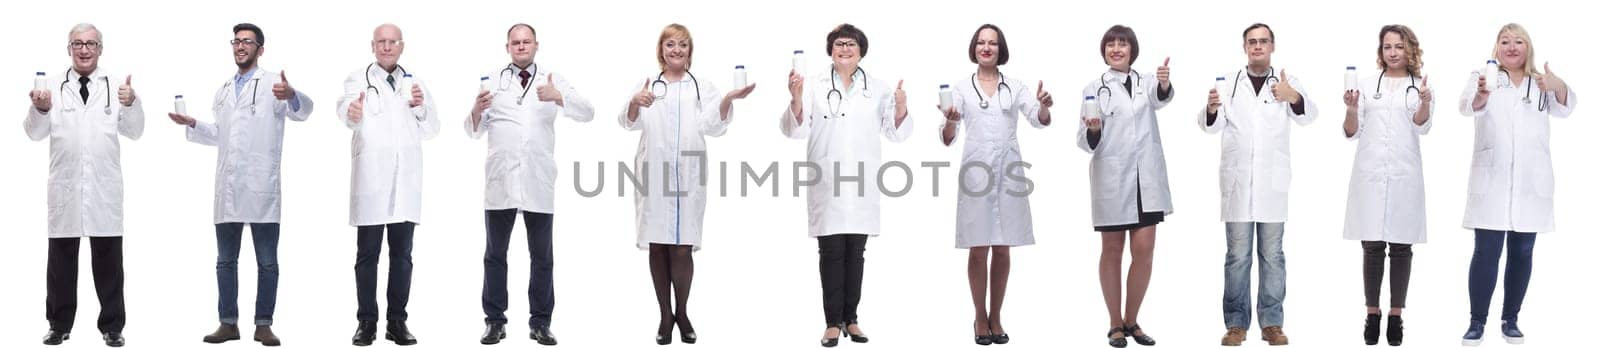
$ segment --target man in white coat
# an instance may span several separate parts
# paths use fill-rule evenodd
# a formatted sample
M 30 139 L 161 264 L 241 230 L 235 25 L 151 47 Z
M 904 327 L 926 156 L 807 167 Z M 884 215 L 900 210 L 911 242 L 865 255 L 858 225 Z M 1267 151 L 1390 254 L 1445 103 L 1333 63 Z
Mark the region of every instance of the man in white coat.
M 482 297 L 486 328 L 480 339 L 481 344 L 496 344 L 505 337 L 506 310 L 508 306 L 507 280 L 508 266 L 506 259 L 513 227 L 519 211 L 523 217 L 532 262 L 528 292 L 530 307 L 530 338 L 543 345 L 556 345 L 556 340 L 549 328 L 554 303 L 552 233 L 557 166 L 554 160 L 554 122 L 559 114 L 581 123 L 593 120 L 594 108 L 563 78 L 555 75 L 547 68 L 534 63 L 534 56 L 538 49 L 537 33 L 530 25 L 519 23 L 508 29 L 505 48 L 513 61 L 490 77 L 488 88 L 480 90 L 471 113 L 463 123 L 468 136 L 476 140 L 488 133 L 488 153 L 485 166 L 485 201 L 486 243 Z
M 375 29 L 371 45 L 376 61 L 350 74 L 344 83 L 344 92 L 338 104 L 340 120 L 353 131 L 350 209 L 350 225 L 357 227 L 357 261 L 355 269 L 358 292 L 358 328 L 352 339 L 353 345 L 368 346 L 375 340 L 378 315 L 376 296 L 378 259 L 386 229 L 390 253 L 387 289 L 388 310 L 385 338 L 399 345 L 411 345 L 417 342 L 405 324 L 412 271 L 411 256 L 415 226 L 421 223 L 423 169 L 422 142 L 437 135 L 440 125 L 431 96 L 421 82 L 397 63 L 405 46 L 400 28 L 392 24 L 383 24 Z
M 97 326 L 107 346 L 120 347 L 125 343 L 121 333 L 125 325 L 124 282 L 122 255 L 123 217 L 123 191 L 118 134 L 137 141 L 145 129 L 142 106 L 131 85 L 131 76 L 118 76 L 100 69 L 97 63 L 103 49 L 102 34 L 94 25 L 85 23 L 74 26 L 69 33 L 67 52 L 72 59 L 72 68 L 50 81 L 62 81 L 54 88 L 30 91 L 31 104 L 22 127 L 33 142 L 50 138 L 50 162 L 48 184 L 48 249 L 46 315 L 50 328 L 42 343 L 57 346 L 70 337 L 77 308 L 78 252 L 81 237 L 89 237 L 95 286 L 101 308 Z
M 279 275 L 277 252 L 280 231 L 281 197 L 280 170 L 285 119 L 296 121 L 306 121 L 313 109 L 312 100 L 292 87 L 283 72 L 274 73 L 258 69 L 258 58 L 264 53 L 265 35 L 258 26 L 246 22 L 233 26 L 233 38 L 230 42 L 237 73 L 216 92 L 212 109 L 216 123 L 200 122 L 186 114 L 176 112 L 167 114 L 173 122 L 185 126 L 185 137 L 189 142 L 217 147 L 213 222 L 217 241 L 217 265 L 219 328 L 202 339 L 208 343 L 220 343 L 239 339 L 238 318 L 238 260 L 245 224 L 250 225 L 258 270 L 254 324 L 256 328 L 253 339 L 267 346 L 278 346 L 282 342 L 272 331 Z
M 1288 345 L 1288 338 L 1283 332 L 1282 302 L 1286 293 L 1285 266 L 1282 244 L 1290 178 L 1289 126 L 1292 121 L 1303 126 L 1312 122 L 1318 112 L 1298 80 L 1271 66 L 1271 56 L 1275 49 L 1275 35 L 1266 24 L 1255 23 L 1244 31 L 1243 50 L 1248 58 L 1248 66 L 1240 71 L 1224 74 L 1217 86 L 1233 90 L 1211 90 L 1207 106 L 1198 116 L 1200 127 L 1208 134 L 1222 133 L 1220 169 L 1221 215 L 1226 227 L 1228 251 L 1225 264 L 1224 319 L 1228 330 L 1221 345 L 1236 346 L 1244 341 L 1251 320 L 1250 279 L 1252 249 L 1261 258 L 1260 283 L 1256 312 L 1262 331 L 1262 339 L 1272 345 Z

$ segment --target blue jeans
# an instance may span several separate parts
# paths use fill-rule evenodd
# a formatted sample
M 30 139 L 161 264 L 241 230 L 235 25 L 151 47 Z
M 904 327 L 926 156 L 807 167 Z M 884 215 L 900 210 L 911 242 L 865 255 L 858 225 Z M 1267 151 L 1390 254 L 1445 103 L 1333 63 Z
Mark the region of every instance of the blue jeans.
M 279 223 L 250 223 L 252 237 L 258 269 L 254 325 L 272 325 L 279 277 L 279 269 L 277 252 L 280 233 Z M 238 262 L 245 223 L 223 223 L 215 225 L 217 245 L 217 254 L 216 271 L 218 290 L 218 313 L 221 323 L 237 326 L 239 313 L 237 301 L 238 295 Z
M 1477 229 L 1475 233 L 1475 246 L 1469 270 L 1469 291 L 1471 320 L 1482 322 L 1486 322 L 1496 282 L 1501 252 L 1503 245 L 1507 258 L 1506 265 L 1504 299 L 1501 320 L 1516 321 L 1531 277 L 1533 251 L 1537 234 L 1531 233 L 1496 231 Z
M 1226 224 L 1227 242 L 1227 254 L 1225 260 L 1225 289 L 1223 297 L 1224 323 L 1230 328 L 1248 328 L 1251 322 L 1250 305 L 1250 283 L 1252 243 L 1257 250 L 1261 264 L 1259 275 L 1258 294 L 1256 311 L 1261 327 L 1283 326 L 1282 304 L 1286 293 L 1286 280 L 1285 259 L 1282 247 L 1284 223 L 1230 222 Z

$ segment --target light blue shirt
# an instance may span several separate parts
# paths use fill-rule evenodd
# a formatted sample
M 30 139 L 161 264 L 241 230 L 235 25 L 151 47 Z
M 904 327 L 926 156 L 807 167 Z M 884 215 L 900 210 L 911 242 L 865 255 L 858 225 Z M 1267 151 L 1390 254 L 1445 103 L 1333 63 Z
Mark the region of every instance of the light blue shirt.
M 235 95 L 239 96 L 242 92 L 244 85 L 250 81 L 259 70 L 260 69 L 252 67 L 254 68 L 243 74 L 236 75 L 234 83 L 235 87 Z M 298 92 L 297 94 L 289 99 L 289 105 L 293 111 L 298 111 L 300 108 L 300 101 L 298 97 Z

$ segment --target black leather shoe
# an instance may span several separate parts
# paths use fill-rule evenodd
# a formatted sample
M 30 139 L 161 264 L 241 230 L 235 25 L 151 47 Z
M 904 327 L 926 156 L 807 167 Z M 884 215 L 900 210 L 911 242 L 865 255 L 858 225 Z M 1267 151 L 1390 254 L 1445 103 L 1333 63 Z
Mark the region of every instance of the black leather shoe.
M 994 336 L 992 330 L 982 331 L 984 332 L 978 332 L 977 326 L 978 322 L 974 321 L 973 325 L 974 327 L 975 335 L 974 339 L 976 345 L 988 346 L 993 343 L 992 339 Z
M 848 324 L 841 328 L 842 334 L 845 337 L 849 338 L 852 342 L 859 343 L 866 343 L 870 341 L 867 336 L 863 334 L 852 334 L 849 329 L 849 325 L 856 325 L 852 323 Z
M 51 330 L 47 332 L 47 335 L 43 339 L 43 345 L 58 345 L 62 343 L 70 338 L 70 332 Z
M 1107 334 L 1108 339 L 1108 343 L 1111 347 L 1120 348 L 1127 347 L 1126 334 L 1121 327 L 1114 327 L 1109 330 Z M 1125 335 L 1122 337 L 1112 337 L 1117 334 L 1122 333 Z
M 691 331 L 680 331 L 680 339 L 683 343 L 688 344 L 695 344 L 697 341 L 697 336 L 695 332 Z
M 1387 343 L 1391 346 L 1399 346 L 1402 344 L 1403 336 L 1403 321 L 1401 316 L 1392 315 L 1388 317 L 1389 322 L 1387 328 Z
M 240 335 L 237 325 L 229 324 L 221 324 L 214 332 L 203 337 L 203 342 L 215 344 L 240 339 Z
M 263 346 L 274 347 L 281 345 L 281 341 L 271 329 L 271 325 L 257 325 L 253 336 L 253 340 L 262 344 Z
M 507 336 L 504 327 L 504 323 L 491 323 L 486 325 L 486 328 L 480 339 L 480 343 L 484 345 L 490 345 L 497 344 Z
M 1364 343 L 1367 345 L 1374 345 L 1378 344 L 1380 334 L 1381 316 L 1382 315 L 1370 313 L 1366 315 L 1363 335 Z
M 995 335 L 991 335 L 990 340 L 995 344 L 1005 344 L 1009 343 L 1010 336 L 1006 333 Z
M 531 330 L 530 339 L 535 340 L 538 344 L 546 346 L 553 346 L 557 344 L 556 338 L 548 327 L 536 327 Z
M 359 321 L 357 330 L 356 331 L 352 338 L 352 344 L 355 346 L 369 346 L 375 341 L 377 328 L 375 321 Z
M 1151 337 L 1140 333 L 1141 329 L 1137 323 L 1133 325 L 1124 327 L 1124 332 L 1127 337 L 1131 337 L 1137 344 L 1145 346 L 1152 346 L 1156 344 L 1156 341 Z
M 837 346 L 839 343 L 840 339 L 844 333 L 845 329 L 844 325 L 838 325 L 829 328 L 837 327 L 840 331 L 840 336 L 829 338 L 825 336 L 820 341 L 821 346 L 829 348 Z
M 123 347 L 125 344 L 125 340 L 122 335 L 118 332 L 109 332 L 105 333 L 104 332 L 102 337 L 106 345 L 110 347 Z
M 417 343 L 416 339 L 410 332 L 404 321 L 390 320 L 386 327 L 385 339 L 393 341 L 395 344 L 403 346 L 413 345 Z

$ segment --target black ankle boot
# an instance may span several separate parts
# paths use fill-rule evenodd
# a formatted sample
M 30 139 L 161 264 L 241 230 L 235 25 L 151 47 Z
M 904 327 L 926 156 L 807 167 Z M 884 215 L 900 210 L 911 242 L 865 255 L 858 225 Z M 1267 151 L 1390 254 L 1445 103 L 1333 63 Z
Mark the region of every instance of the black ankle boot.
M 1364 339 L 1366 345 L 1375 345 L 1378 343 L 1380 334 L 1380 324 L 1381 316 L 1378 314 L 1367 314 L 1366 317 L 1363 335 Z
M 1391 346 L 1401 346 L 1403 335 L 1403 321 L 1401 317 L 1397 315 L 1388 315 L 1387 338 L 1388 344 Z

